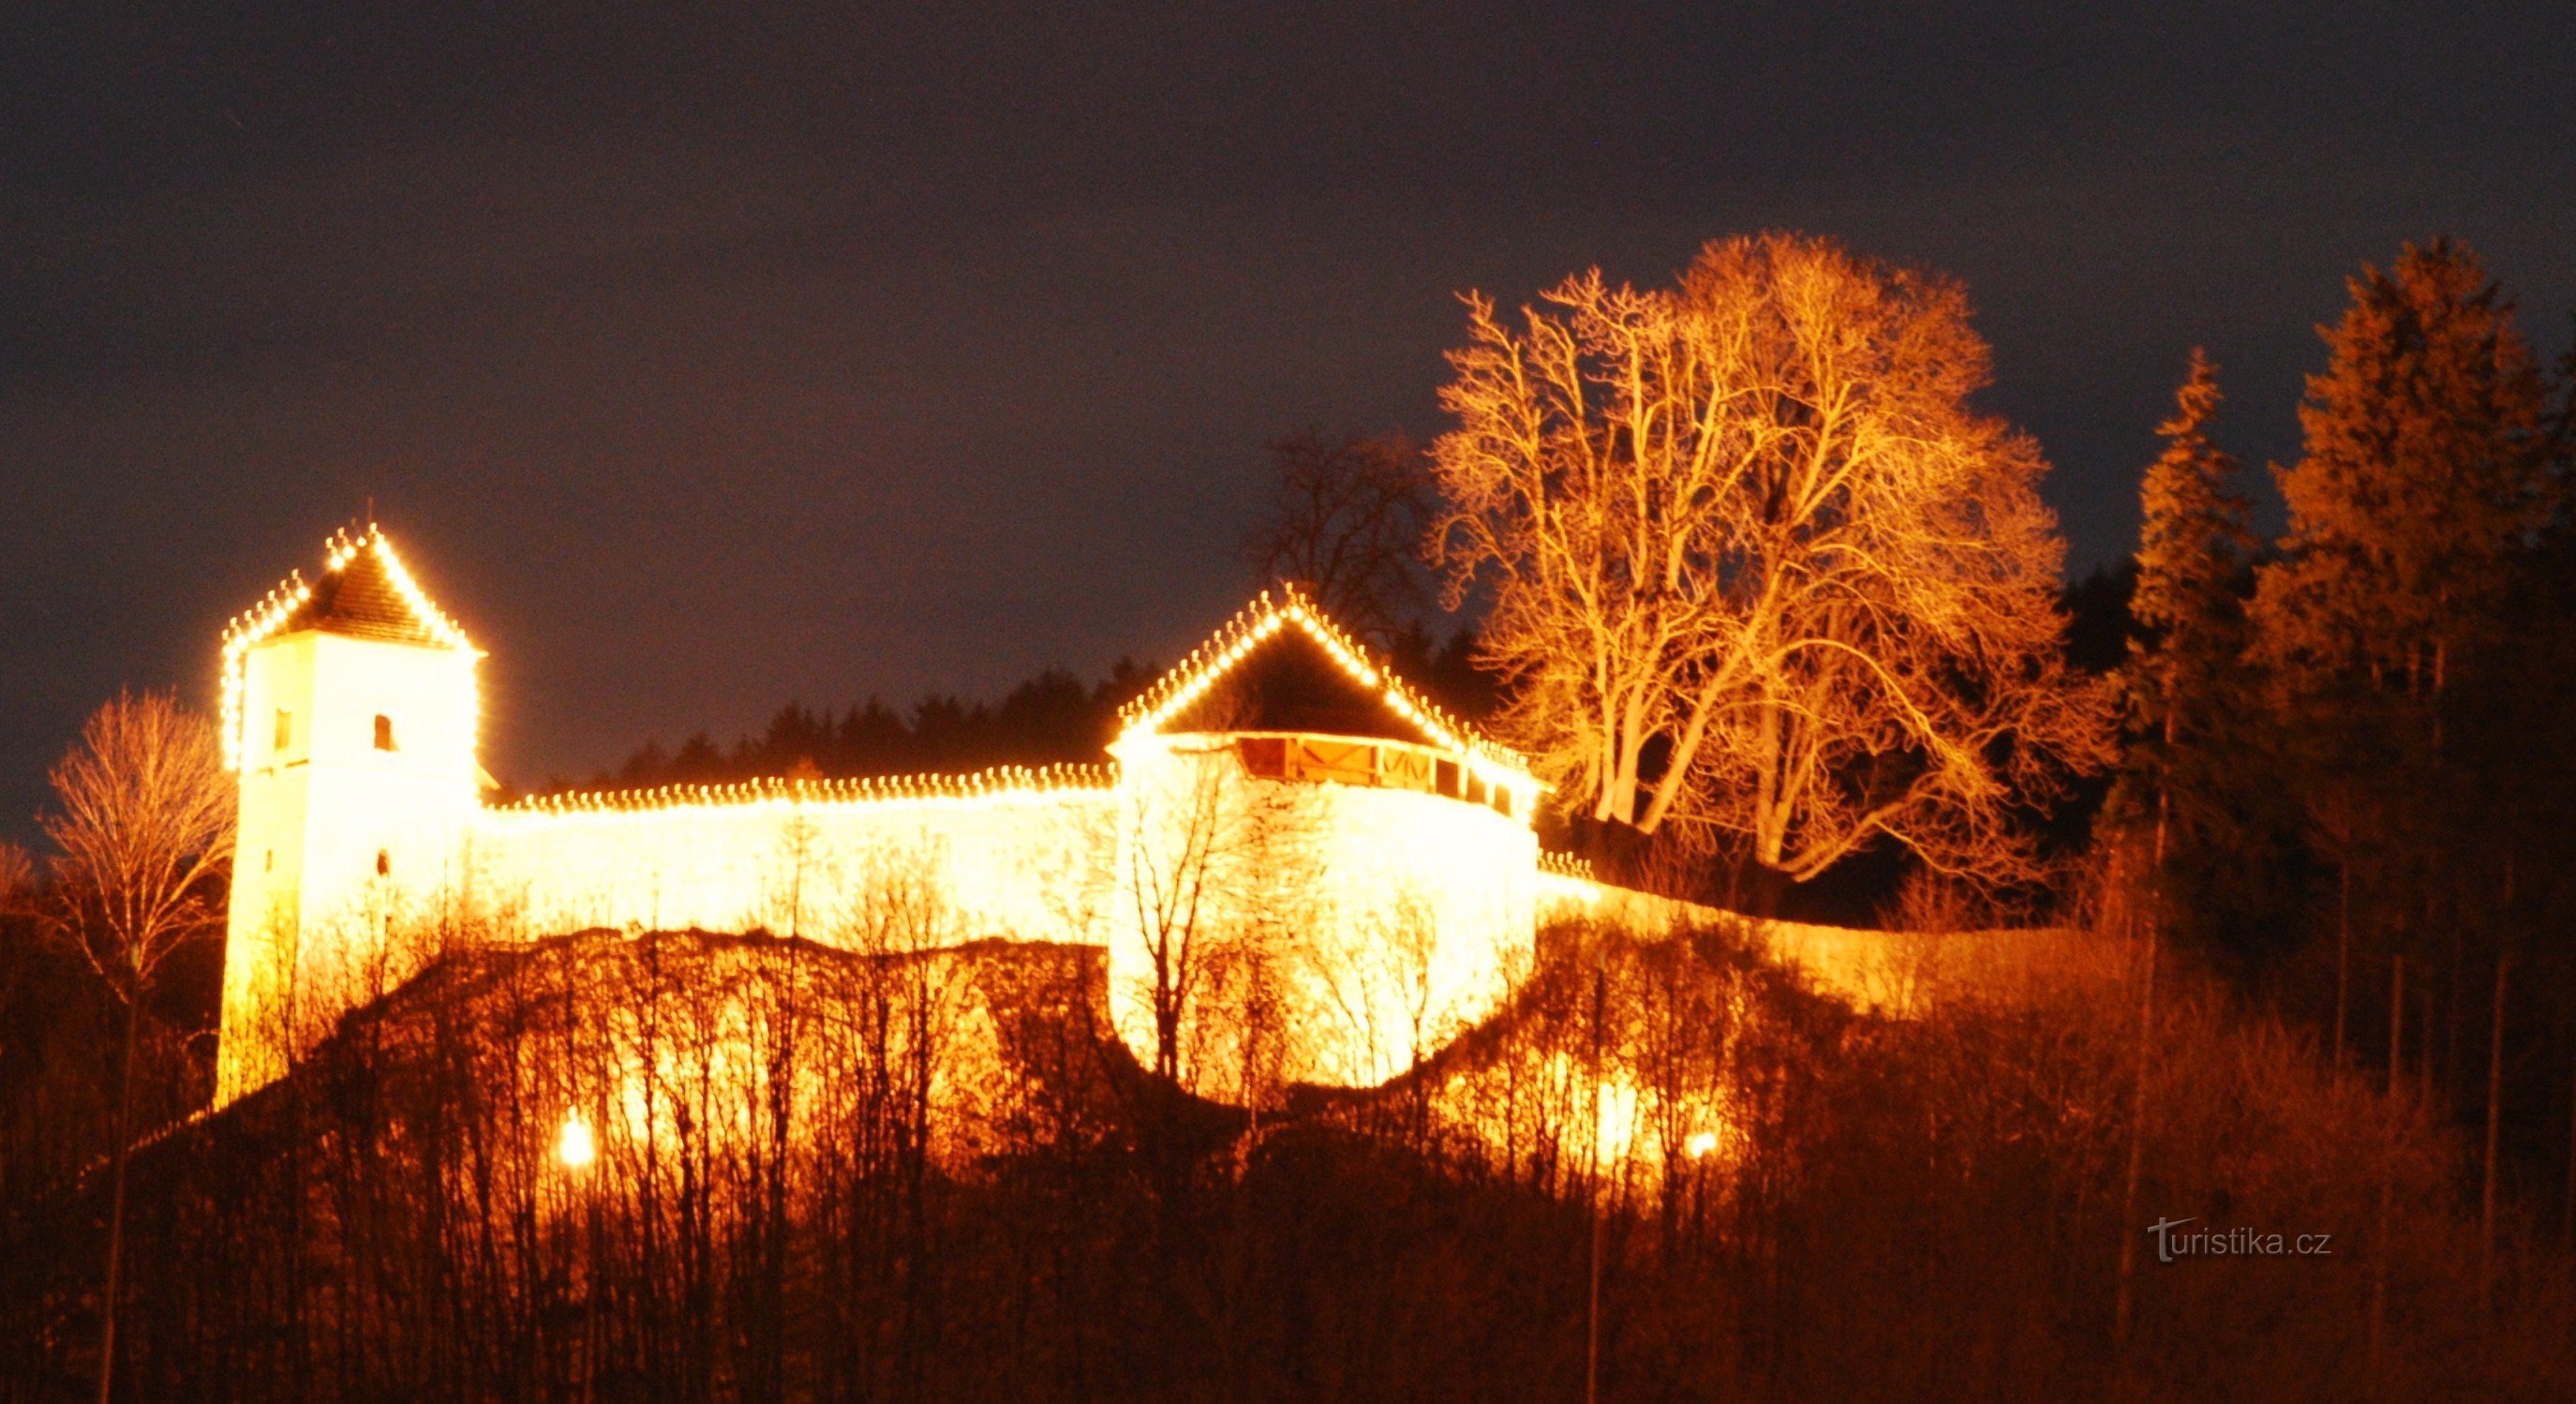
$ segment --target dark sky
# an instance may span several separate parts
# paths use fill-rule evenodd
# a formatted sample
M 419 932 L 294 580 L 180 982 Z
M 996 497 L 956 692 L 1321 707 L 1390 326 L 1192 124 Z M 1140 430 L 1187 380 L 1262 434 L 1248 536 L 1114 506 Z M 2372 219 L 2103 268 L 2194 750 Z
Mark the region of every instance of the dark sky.
M 2351 270 L 2439 230 L 2471 240 L 2554 354 L 2576 291 L 2576 5 L 2153 5 L 2087 18 L 2068 5 L 1700 5 L 1566 13 L 1505 6 L 1122 5 L 1084 20 L 1058 6 L 685 12 L 650 4 L 132 5 L 14 4 L 0 27 L 0 825 L 17 834 L 81 714 L 122 683 L 174 686 L 210 702 L 218 629 L 371 498 L 433 591 L 486 649 L 492 769 L 520 782 L 607 765 L 647 736 L 755 728 L 780 701 L 994 691 L 1049 663 L 1094 675 L 1121 652 L 1170 658 L 1232 609 L 1249 586 L 1234 550 L 1264 479 L 1264 442 L 1295 425 L 1439 431 L 1435 397 L 1467 287 L 1515 301 L 1583 265 L 1661 283 L 1708 237 L 1790 226 L 1965 278 L 1998 356 L 1990 405 L 2038 434 L 2079 568 L 2129 548 L 2136 476 L 2189 345 L 2204 342 L 2228 370 L 2230 444 L 2255 463 L 2295 453 L 2294 400 Z

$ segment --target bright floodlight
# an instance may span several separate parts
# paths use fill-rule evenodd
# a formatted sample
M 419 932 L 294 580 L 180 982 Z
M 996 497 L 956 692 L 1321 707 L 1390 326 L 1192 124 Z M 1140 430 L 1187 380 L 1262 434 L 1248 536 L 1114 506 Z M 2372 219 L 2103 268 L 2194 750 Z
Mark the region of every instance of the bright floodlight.
M 1688 1138 L 1685 1148 L 1689 1157 L 1695 1160 L 1705 1157 L 1715 1149 L 1717 1144 L 1717 1135 L 1711 1131 L 1699 1131 Z
M 578 1113 L 572 1113 L 564 1122 L 558 1142 L 557 1155 L 562 1164 L 568 1168 L 578 1170 L 588 1167 L 595 1158 L 595 1144 L 591 1129 Z

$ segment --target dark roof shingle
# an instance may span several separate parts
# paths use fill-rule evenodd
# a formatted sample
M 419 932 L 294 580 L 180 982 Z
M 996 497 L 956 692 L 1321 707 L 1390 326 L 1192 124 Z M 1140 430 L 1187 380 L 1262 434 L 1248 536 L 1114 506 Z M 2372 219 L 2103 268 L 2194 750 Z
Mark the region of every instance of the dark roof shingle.
M 433 623 L 416 611 L 397 585 L 375 540 L 368 540 L 339 570 L 328 572 L 315 582 L 310 597 L 290 614 L 275 632 L 288 633 L 311 629 L 364 639 L 436 647 L 447 643 Z

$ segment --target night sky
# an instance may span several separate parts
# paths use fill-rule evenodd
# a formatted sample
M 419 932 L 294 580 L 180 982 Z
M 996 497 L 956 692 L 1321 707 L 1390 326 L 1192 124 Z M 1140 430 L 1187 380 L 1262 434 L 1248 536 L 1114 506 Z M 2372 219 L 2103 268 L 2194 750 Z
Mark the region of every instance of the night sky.
M 414 5 L 369 21 L 330 5 L 11 5 L 0 38 L 0 835 L 19 835 L 79 717 L 121 684 L 170 685 L 211 706 L 219 628 L 371 500 L 432 592 L 487 650 L 488 766 L 518 784 L 607 766 L 648 737 L 755 729 L 780 702 L 993 692 L 1050 663 L 1094 676 L 1122 652 L 1170 659 L 1230 612 L 1252 585 L 1235 549 L 1264 484 L 1266 442 L 1296 426 L 1439 431 L 1436 397 L 1468 287 L 1514 302 L 1583 265 L 1661 284 L 1709 237 L 1789 226 L 1966 279 L 1998 362 L 1987 404 L 2038 435 L 2079 570 L 2130 548 L 2136 477 L 2191 344 L 2226 367 L 2229 445 L 2254 463 L 2295 453 L 2294 401 L 2351 270 L 2437 231 L 2471 240 L 2554 356 L 2576 294 L 2576 6 L 2138 5 L 2132 18 L 2074 18 L 2065 6 L 1694 6 L 1553 14 L 1502 6 L 1125 5 L 1094 21 L 1050 7 L 698 16 L 651 5 Z

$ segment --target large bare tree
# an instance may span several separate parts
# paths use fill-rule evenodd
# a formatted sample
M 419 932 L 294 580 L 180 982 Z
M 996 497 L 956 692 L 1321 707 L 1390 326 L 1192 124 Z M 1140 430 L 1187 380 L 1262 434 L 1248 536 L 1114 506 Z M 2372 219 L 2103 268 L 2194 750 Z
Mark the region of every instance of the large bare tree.
M 1432 492 L 1422 450 L 1402 436 L 1366 437 L 1354 434 L 1333 442 L 1311 429 L 1283 437 L 1271 446 L 1277 476 L 1269 505 L 1245 545 L 1248 558 L 1265 580 L 1292 579 L 1305 585 L 1319 606 L 1346 627 L 1385 645 L 1427 595 L 1418 549 L 1431 512 Z
M 2025 878 L 2032 860 L 2011 813 L 2064 775 L 2108 760 L 2107 711 L 2099 690 L 2063 669 L 2056 596 L 2063 546 L 2035 488 L 2046 467 L 2029 438 L 1966 403 L 1988 377 L 1989 355 L 1955 281 L 1859 258 L 1826 241 L 1779 234 L 1710 243 L 1672 290 L 1609 286 L 1597 270 L 1566 280 L 1510 326 L 1485 297 L 1470 295 L 1470 336 L 1442 398 L 1458 424 L 1434 446 L 1434 473 L 1448 501 L 1434 538 L 1454 601 L 1481 577 L 1494 594 L 1483 651 L 1514 683 L 1502 724 L 1567 799 L 1594 819 L 1737 846 L 1767 869 L 1804 881 L 1881 835 L 1903 842 L 1938 872 L 1984 882 Z
M 214 723 L 163 693 L 121 694 L 91 715 L 75 745 L 49 775 L 58 808 L 41 822 L 56 851 L 49 923 L 81 954 L 124 1007 L 125 1021 L 111 1153 L 112 1183 L 98 1398 L 105 1404 L 111 1384 L 136 1050 L 145 999 L 161 966 L 182 946 L 217 929 L 222 919 L 225 878 L 233 848 L 235 806 Z

